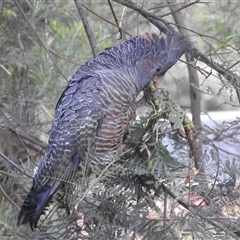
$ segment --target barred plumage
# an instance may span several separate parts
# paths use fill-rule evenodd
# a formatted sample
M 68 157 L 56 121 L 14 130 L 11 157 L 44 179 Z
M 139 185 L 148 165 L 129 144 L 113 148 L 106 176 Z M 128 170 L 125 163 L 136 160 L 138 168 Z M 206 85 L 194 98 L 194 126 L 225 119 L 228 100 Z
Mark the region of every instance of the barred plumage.
M 165 39 L 154 34 L 152 36 L 138 37 L 134 37 L 114 47 L 107 49 L 97 57 L 87 62 L 85 65 L 81 66 L 69 82 L 58 102 L 50 136 L 48 147 L 35 175 L 32 188 L 29 194 L 23 204 L 18 217 L 18 225 L 24 224 L 29 222 L 32 229 L 37 226 L 37 223 L 44 209 L 48 204 L 51 196 L 59 190 L 63 181 L 68 181 L 78 169 L 79 161 L 86 161 L 86 156 L 90 157 L 90 161 L 94 161 L 100 164 L 106 164 L 110 162 L 117 153 L 121 145 L 129 123 L 135 114 L 135 100 L 140 92 L 151 80 L 155 75 L 160 76 L 164 75 L 166 71 L 174 65 L 184 52 L 191 50 L 191 44 L 180 34 L 168 34 Z

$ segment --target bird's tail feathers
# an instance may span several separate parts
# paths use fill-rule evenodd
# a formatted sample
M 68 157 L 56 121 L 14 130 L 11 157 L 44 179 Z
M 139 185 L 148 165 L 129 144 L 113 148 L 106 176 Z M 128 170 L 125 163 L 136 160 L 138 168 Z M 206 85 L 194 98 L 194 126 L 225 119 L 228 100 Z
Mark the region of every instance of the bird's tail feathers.
M 44 212 L 52 199 L 52 196 L 59 190 L 60 186 L 66 183 L 70 184 L 70 183 L 73 179 L 78 169 L 80 159 L 77 154 L 75 154 L 72 160 L 64 171 L 60 173 L 58 178 L 56 178 L 56 181 L 52 181 L 46 185 L 42 185 L 41 187 L 36 188 L 37 184 L 35 183 L 32 188 L 30 192 L 24 202 L 19 213 L 17 225 L 19 226 L 23 224 L 25 224 L 29 222 L 32 230 L 37 226 L 38 221 L 40 217 Z
M 41 216 L 48 205 L 54 192 L 55 192 L 56 187 L 55 185 L 42 192 L 36 192 L 36 191 L 32 189 L 24 202 L 18 217 L 18 221 L 17 225 L 19 226 L 28 222 L 29 222 L 32 230 L 37 226 L 37 223 L 40 217 Z

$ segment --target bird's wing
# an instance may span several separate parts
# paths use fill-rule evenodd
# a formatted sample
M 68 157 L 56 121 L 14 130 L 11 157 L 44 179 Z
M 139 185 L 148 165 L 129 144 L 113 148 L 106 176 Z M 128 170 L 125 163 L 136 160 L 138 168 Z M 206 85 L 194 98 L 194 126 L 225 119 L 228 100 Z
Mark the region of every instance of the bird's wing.
M 43 170 L 38 169 L 35 179 L 39 174 L 39 179 L 36 179 L 36 185 L 39 181 L 42 182 L 42 177 L 47 175 L 41 171 L 54 171 L 54 177 L 63 177 L 63 174 L 70 161 L 75 154 L 78 154 L 80 158 L 85 154 L 89 147 L 90 141 L 93 145 L 98 126 L 102 115 L 102 110 L 100 100 L 99 101 L 102 88 L 100 79 L 97 75 L 93 76 L 91 75 L 79 76 L 75 74 L 72 80 L 71 80 L 62 94 L 58 102 L 50 136 L 48 148 L 44 158 L 40 165 Z M 50 172 L 48 175 L 53 176 Z M 51 166 L 55 164 L 55 168 Z M 48 169 L 44 166 L 47 165 Z
M 96 138 L 96 151 L 97 157 L 96 161 L 102 164 L 106 164 L 113 160 L 118 154 L 118 152 L 121 148 L 123 138 L 127 130 L 128 125 L 130 121 L 135 115 L 135 110 L 133 106 L 135 101 L 135 87 L 131 77 L 121 72 L 122 71 L 111 69 L 113 70 L 105 70 L 99 73 L 102 83 L 102 89 L 100 98 L 102 109 L 102 114 L 97 131 Z
M 34 178 L 33 186 L 22 206 L 18 219 L 18 225 L 19 225 L 29 222 L 32 229 L 37 226 L 37 223 L 44 210 L 48 205 L 51 198 L 54 193 L 59 190 L 61 183 L 71 181 L 71 178 L 78 167 L 79 161 L 83 160 L 81 155 L 87 148 L 90 141 L 94 142 L 94 139 L 99 120 L 101 117 L 101 105 L 99 102 L 99 97 L 101 90 L 101 83 L 98 77 L 94 76 L 86 76 L 78 80 L 75 75 L 75 80 L 70 82 L 60 98 L 56 108 L 56 113 L 55 115 L 47 149 L 44 157 L 40 163 Z

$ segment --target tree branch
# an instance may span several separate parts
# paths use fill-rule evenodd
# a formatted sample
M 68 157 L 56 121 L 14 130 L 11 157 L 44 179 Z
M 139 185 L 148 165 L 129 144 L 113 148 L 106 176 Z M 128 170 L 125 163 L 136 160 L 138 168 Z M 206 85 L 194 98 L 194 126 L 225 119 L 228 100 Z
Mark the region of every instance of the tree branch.
M 93 56 L 96 57 L 98 55 L 98 51 L 96 45 L 93 33 L 90 26 L 85 13 L 83 7 L 82 1 L 80 0 L 74 0 L 75 4 L 77 8 L 81 19 L 87 35 L 89 42 L 89 43 L 91 47 Z
M 19 210 L 20 210 L 20 208 L 7 194 L 4 190 L 2 186 L 0 184 L 0 190 L 1 190 L 3 194 L 9 202 Z
M 120 27 L 118 28 L 119 30 L 119 34 L 118 32 L 119 36 L 119 39 L 122 39 L 122 32 L 117 18 L 113 8 L 112 4 L 110 0 L 107 0 L 111 10 L 113 16 L 115 21 L 116 25 Z
M 228 69 L 221 65 L 215 62 L 207 57 L 196 48 L 193 48 L 192 52 L 192 56 L 198 60 L 205 63 L 207 65 L 211 68 L 213 69 L 228 80 L 230 84 L 234 86 L 236 90 L 238 98 L 239 103 L 240 101 L 240 76 L 228 70 Z M 138 12 L 161 31 L 165 33 L 165 34 L 169 32 L 175 32 L 175 29 L 167 22 L 163 19 L 150 12 L 144 7 L 130 0 L 112 0 L 118 3 L 128 7 Z
M 171 8 L 176 10 L 172 11 L 172 9 L 171 12 L 161 15 L 162 18 L 168 16 L 168 15 L 172 15 L 172 14 L 180 11 L 186 8 L 188 8 L 188 7 L 197 3 L 201 3 L 200 0 L 195 0 L 197 1 L 191 2 L 188 4 L 182 4 L 182 7 L 178 8 L 177 9 L 177 5 L 181 4 L 180 3 L 176 4 L 173 4 L 168 1 L 168 7 L 171 9 Z M 206 2 L 205 4 L 207 4 Z
M 33 26 L 26 16 L 21 7 L 18 1 L 16 0 L 14 0 L 15 3 L 17 7 L 23 16 L 24 20 L 25 19 L 29 26 L 32 30 L 36 36 L 37 37 L 44 48 L 45 50 L 48 54 L 55 66 L 59 72 L 63 77 L 66 81 L 68 81 L 65 75 L 63 74 L 55 60 L 49 51 L 48 48 L 42 40 L 35 29 L 34 28 Z
M 119 29 L 121 29 L 121 31 L 130 36 L 131 36 L 133 35 L 129 33 L 125 30 L 119 26 L 115 24 L 103 17 L 96 13 L 88 7 L 86 5 L 82 4 L 83 7 L 96 16 L 108 23 L 118 28 Z
M 38 139 L 34 137 L 24 133 L 15 131 L 14 129 L 9 129 L 9 131 L 16 135 L 24 144 L 25 145 L 36 152 L 43 154 L 45 151 L 47 147 L 47 145 L 45 143 Z
M 202 155 L 202 144 L 201 140 L 198 136 L 201 130 L 201 94 L 199 90 L 200 87 L 198 73 L 196 69 L 191 66 L 191 64 L 187 64 L 188 71 L 189 75 L 189 85 L 190 93 L 191 107 L 192 119 L 197 130 L 197 131 L 196 135 L 194 140 L 193 138 L 193 145 L 194 145 L 192 149 L 194 158 L 195 168 L 199 170 L 202 174 L 204 171 L 204 167 Z M 167 0 L 170 9 L 172 13 L 172 15 L 176 24 L 179 25 L 180 30 L 181 26 L 185 27 L 185 23 L 184 23 L 182 14 L 178 8 L 174 5 L 170 4 L 170 0 Z M 188 63 L 192 62 L 191 61 L 191 57 L 190 54 L 186 53 L 185 56 Z M 186 35 L 184 36 L 188 36 L 188 32 L 185 29 L 181 31 Z
M 125 6 L 130 8 L 138 12 L 144 17 L 148 20 L 154 25 L 161 31 L 165 33 L 165 34 L 170 31 L 171 32 L 175 32 L 174 28 L 166 21 L 163 19 L 158 17 L 154 14 L 150 12 L 146 8 L 139 4 L 131 1 L 132 0 L 112 0 L 114 1 Z
M 12 166 L 20 172 L 26 176 L 32 179 L 34 178 L 32 175 L 20 167 L 16 164 L 10 159 L 2 153 L 0 151 L 0 157 L 2 157 L 2 159 L 3 159 Z

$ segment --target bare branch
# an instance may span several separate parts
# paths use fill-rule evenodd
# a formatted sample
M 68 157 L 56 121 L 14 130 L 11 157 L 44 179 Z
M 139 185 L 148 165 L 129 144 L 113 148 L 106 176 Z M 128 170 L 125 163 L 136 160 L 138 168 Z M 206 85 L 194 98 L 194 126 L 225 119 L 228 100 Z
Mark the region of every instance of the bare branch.
M 186 5 L 186 1 L 182 2 L 171 3 L 171 6 L 180 5 L 181 3 L 182 7 L 178 8 L 178 12 L 179 11 L 183 9 L 188 7 L 197 3 L 201 3 L 209 5 L 208 4 L 207 2 L 200 2 L 200 0 L 197 0 L 193 2 L 189 1 L 191 3 L 187 4 Z M 163 5 L 153 7 L 148 9 L 149 11 L 161 8 L 164 8 L 169 7 L 169 4 L 161 4 Z M 161 16 L 162 17 L 164 17 L 168 15 L 172 14 L 172 12 Z
M 98 55 L 98 51 L 96 45 L 93 33 L 90 26 L 85 13 L 83 7 L 82 1 L 80 0 L 74 0 L 75 4 L 77 8 L 81 19 L 87 35 L 89 42 L 89 43 L 91 47 L 93 56 L 96 57 Z
M 86 5 L 82 4 L 82 6 L 90 12 L 94 14 L 96 16 L 108 23 L 118 28 L 118 29 L 122 29 L 120 30 L 130 36 L 131 36 L 133 35 L 129 33 L 125 30 L 119 26 L 115 24 L 103 17 L 96 13 L 88 7 Z
M 110 0 L 107 0 L 111 10 L 113 16 L 116 23 L 119 27 L 118 30 L 119 28 L 119 34 L 118 32 L 119 38 L 120 39 L 122 39 L 122 32 L 120 26 L 118 22 L 118 20 L 114 11 L 113 7 L 112 6 L 112 2 L 111 4 Z
M 9 202 L 19 210 L 20 210 L 20 208 L 7 194 L 4 190 L 0 184 L 0 190 L 1 190 L 3 194 Z
M 194 48 L 192 52 L 193 57 L 202 62 L 203 62 L 211 68 L 218 72 L 221 75 L 226 78 L 229 82 L 231 84 L 236 88 L 236 91 L 238 96 L 238 100 L 240 103 L 240 76 L 228 70 L 228 69 L 221 65 L 208 58 L 205 54 L 201 53 L 197 48 Z M 112 0 L 118 3 L 128 7 L 138 12 L 144 17 L 148 20 L 154 25 L 161 31 L 165 33 L 165 34 L 169 32 L 175 32 L 174 28 L 167 22 L 163 19 L 148 11 L 147 9 L 140 5 L 132 1 L 128 0 Z
M 192 149 L 196 169 L 200 169 L 200 172 L 203 173 L 204 171 L 204 167 L 202 155 L 202 144 L 200 138 L 197 136 L 201 130 L 201 116 L 200 118 L 201 110 L 201 94 L 199 90 L 198 90 L 200 87 L 198 74 L 196 69 L 191 66 L 191 64 L 187 64 L 188 71 L 189 75 L 189 85 L 190 93 L 191 107 L 192 119 L 197 130 L 196 136 L 197 142 L 194 138 L 193 143 L 194 145 Z M 176 24 L 185 27 L 185 24 L 183 20 L 182 14 L 179 10 L 183 8 L 178 8 L 177 9 L 175 5 L 171 5 L 169 0 L 167 0 L 168 4 L 169 4 L 169 8 L 172 12 L 172 15 Z M 186 53 L 185 55 L 187 62 L 191 63 L 191 58 L 190 54 Z M 188 36 L 188 32 L 186 30 L 182 30 L 185 35 Z M 197 0 L 195 3 L 198 2 Z
M 68 81 L 65 75 L 63 74 L 55 60 L 49 51 L 48 48 L 42 40 L 35 29 L 34 28 L 33 26 L 28 19 L 24 13 L 20 5 L 17 0 L 14 0 L 14 1 L 18 8 L 21 13 L 28 24 L 29 26 L 32 30 L 41 43 L 45 50 L 48 54 L 53 62 L 55 66 L 59 72 L 64 78 L 67 82 Z
M 78 66 L 80 65 L 80 63 L 73 61 L 63 57 L 49 49 L 49 52 L 56 56 L 57 57 L 67 62 L 74 64 Z
M 168 31 L 175 32 L 175 31 L 171 25 L 163 19 L 158 17 L 154 14 L 150 12 L 144 7 L 141 5 L 129 0 L 112 0 L 114 1 L 125 6 L 130 8 L 138 12 L 144 17 L 147 19 L 153 24 L 157 27 L 159 28 L 159 30 L 165 33 L 170 32 Z M 154 22 L 156 23 L 153 23 Z
M 34 178 L 32 175 L 20 167 L 16 164 L 10 159 L 2 153 L 0 151 L 0 157 L 2 157 L 2 159 L 3 159 L 12 166 L 20 172 L 26 176 L 32 179 Z
M 171 10 L 172 7 L 172 9 L 174 8 L 175 10 L 170 12 L 163 15 L 161 15 L 161 17 L 165 17 L 169 15 L 173 15 L 172 14 L 180 11 L 186 8 L 188 8 L 188 7 L 197 3 L 203 3 L 199 1 L 201 0 L 197 0 L 193 2 L 191 2 L 188 4 L 182 4 L 182 7 L 178 8 L 176 8 L 177 6 L 177 4 L 173 4 L 168 1 L 168 5 Z M 207 4 L 206 2 L 205 4 Z
M 236 88 L 236 92 L 238 97 L 238 101 L 240 102 L 240 94 L 239 90 L 240 86 L 240 76 L 228 70 L 228 69 L 221 65 L 215 62 L 207 57 L 197 49 L 195 48 L 193 52 L 193 56 L 200 61 L 204 62 L 207 65 L 211 68 L 218 72 L 221 75 L 226 78 L 229 82 L 231 84 Z
M 43 154 L 47 146 L 47 145 L 40 140 L 29 135 L 21 132 L 18 132 L 12 129 L 9 129 L 9 131 L 13 132 L 24 144 L 25 145 L 31 149 L 39 153 L 41 153 Z

